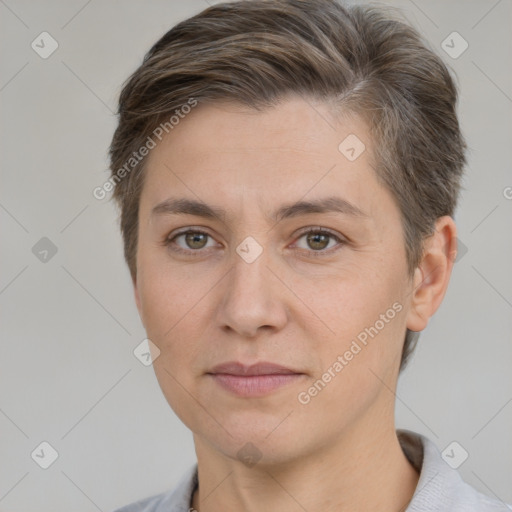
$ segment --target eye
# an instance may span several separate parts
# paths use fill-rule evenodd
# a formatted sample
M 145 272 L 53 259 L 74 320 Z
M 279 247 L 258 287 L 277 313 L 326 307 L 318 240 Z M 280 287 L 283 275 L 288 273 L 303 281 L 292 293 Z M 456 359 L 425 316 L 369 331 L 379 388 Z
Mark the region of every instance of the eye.
M 315 227 L 317 228 L 309 228 L 300 235 L 293 247 L 305 251 L 314 256 L 320 256 L 326 254 L 330 254 L 343 246 L 347 242 L 336 234 L 325 228 Z M 169 237 L 164 240 L 164 245 L 176 252 L 191 255 L 197 254 L 198 255 L 206 250 L 215 246 L 215 242 L 209 233 L 200 230 L 188 228 Z M 331 250 L 338 245 L 339 247 L 333 250 Z
M 332 253 L 331 249 L 337 245 L 343 246 L 345 242 L 344 240 L 329 230 L 322 228 L 309 228 L 308 230 L 302 233 L 294 245 L 300 249 L 315 253 Z M 304 238 L 305 243 L 302 247 L 298 242 Z
M 214 246 L 215 244 L 211 236 L 207 233 L 203 231 L 191 229 L 186 229 L 188 230 L 180 232 L 166 239 L 164 244 L 175 251 L 189 254 L 195 252 L 201 252 L 202 249 L 207 249 Z M 208 238 L 214 243 L 212 245 L 208 245 Z

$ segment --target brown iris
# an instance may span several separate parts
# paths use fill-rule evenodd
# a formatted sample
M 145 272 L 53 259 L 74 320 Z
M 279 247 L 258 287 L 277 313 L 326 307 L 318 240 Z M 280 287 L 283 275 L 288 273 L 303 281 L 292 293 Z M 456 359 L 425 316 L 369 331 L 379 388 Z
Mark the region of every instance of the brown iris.
M 186 243 L 190 248 L 195 249 L 199 249 L 203 248 L 206 244 L 208 235 L 204 233 L 198 233 L 190 232 L 185 234 Z
M 308 244 L 312 249 L 319 250 L 324 249 L 328 244 L 330 236 L 326 234 L 318 233 L 309 233 L 307 236 L 307 240 Z

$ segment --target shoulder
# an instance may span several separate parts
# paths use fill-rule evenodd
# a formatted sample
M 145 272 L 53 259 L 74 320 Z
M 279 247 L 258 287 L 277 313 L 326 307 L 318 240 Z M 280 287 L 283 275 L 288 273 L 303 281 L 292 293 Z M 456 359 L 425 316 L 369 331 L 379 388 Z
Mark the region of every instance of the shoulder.
M 398 430 L 397 434 L 404 453 L 412 464 L 421 473 L 416 490 L 405 512 L 423 512 L 428 511 L 445 512 L 510 512 L 512 507 L 500 500 L 486 495 L 478 491 L 463 480 L 458 471 L 450 466 L 443 457 L 436 445 L 425 436 L 406 430 Z
M 114 512 L 160 512 L 166 510 L 170 510 L 166 506 L 165 502 L 168 501 L 170 495 L 173 491 L 168 491 L 160 494 L 148 497 L 127 505 L 115 510 Z
M 172 489 L 153 496 L 147 497 L 136 502 L 124 506 L 113 511 L 114 512 L 189 512 L 191 497 L 197 484 L 197 463 L 188 469 L 176 486 Z

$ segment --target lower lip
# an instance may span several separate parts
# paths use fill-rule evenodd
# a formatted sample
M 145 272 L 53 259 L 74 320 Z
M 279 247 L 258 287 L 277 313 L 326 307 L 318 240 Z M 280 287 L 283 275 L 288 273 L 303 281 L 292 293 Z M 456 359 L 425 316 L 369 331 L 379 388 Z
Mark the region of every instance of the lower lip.
M 219 385 L 238 396 L 245 397 L 256 397 L 263 396 L 282 387 L 294 382 L 304 376 L 301 374 L 271 374 L 261 375 L 243 376 L 227 374 L 210 374 Z

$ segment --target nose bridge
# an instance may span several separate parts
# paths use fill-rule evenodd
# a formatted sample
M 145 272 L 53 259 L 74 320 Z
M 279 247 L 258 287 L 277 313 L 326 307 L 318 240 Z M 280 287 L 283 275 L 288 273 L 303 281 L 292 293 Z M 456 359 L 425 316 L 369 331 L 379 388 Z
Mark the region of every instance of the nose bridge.
M 286 318 L 284 305 L 281 300 L 282 296 L 276 286 L 276 278 L 266 265 L 270 265 L 270 252 L 252 237 L 247 237 L 237 246 L 233 256 L 232 268 L 228 275 L 223 298 L 220 304 L 220 319 L 223 326 L 227 326 L 245 336 L 253 336 L 261 326 L 281 328 Z
M 253 240 L 245 240 L 239 244 L 233 256 L 233 269 L 231 277 L 232 281 L 231 285 L 237 294 L 248 295 L 255 295 L 261 293 L 265 293 L 265 288 L 269 287 L 269 271 L 267 267 L 269 258 L 269 251 L 264 249 L 259 243 Z

